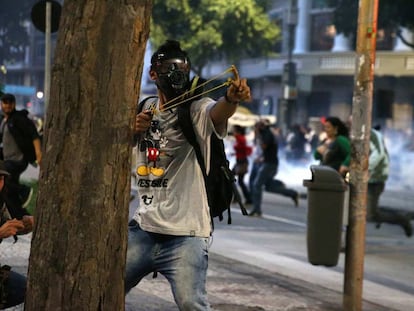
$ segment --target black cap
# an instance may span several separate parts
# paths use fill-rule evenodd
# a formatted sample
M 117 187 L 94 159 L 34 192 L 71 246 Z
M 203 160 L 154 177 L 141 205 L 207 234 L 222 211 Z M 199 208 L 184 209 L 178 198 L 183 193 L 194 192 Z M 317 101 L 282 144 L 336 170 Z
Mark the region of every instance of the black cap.
M 159 47 L 156 52 L 152 55 L 151 60 L 151 69 L 155 69 L 162 64 L 163 61 L 171 59 L 179 59 L 183 60 L 187 63 L 189 64 L 190 62 L 189 58 L 187 53 L 181 49 L 180 44 L 178 41 L 172 40 L 167 40 L 164 44 Z
M 6 176 L 10 175 L 8 171 L 6 170 L 5 166 L 4 161 L 0 160 L 0 176 L 3 175 L 8 175 Z
M 1 101 L 15 103 L 16 101 L 15 96 L 13 94 L 7 93 L 5 94 L 3 94 L 0 99 Z

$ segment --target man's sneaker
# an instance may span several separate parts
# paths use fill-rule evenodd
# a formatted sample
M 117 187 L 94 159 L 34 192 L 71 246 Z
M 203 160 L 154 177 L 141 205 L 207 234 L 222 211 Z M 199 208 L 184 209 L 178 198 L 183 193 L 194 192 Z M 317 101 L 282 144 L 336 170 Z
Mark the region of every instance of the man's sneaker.
M 292 195 L 292 199 L 294 203 L 295 207 L 298 207 L 299 203 L 299 193 L 296 193 L 293 197 Z
M 262 217 L 262 213 L 261 212 L 253 211 L 247 216 L 254 217 Z
M 406 215 L 405 217 L 401 219 L 400 224 L 402 227 L 407 237 L 411 237 L 412 235 L 412 227 L 409 216 L 408 218 Z
M 22 207 L 25 208 L 29 205 L 30 202 L 33 195 L 33 188 L 31 187 L 27 187 L 27 192 L 26 190 L 24 196 L 21 196 L 22 202 Z
M 245 208 L 250 209 L 252 206 L 252 201 L 248 200 L 246 200 L 244 204 Z

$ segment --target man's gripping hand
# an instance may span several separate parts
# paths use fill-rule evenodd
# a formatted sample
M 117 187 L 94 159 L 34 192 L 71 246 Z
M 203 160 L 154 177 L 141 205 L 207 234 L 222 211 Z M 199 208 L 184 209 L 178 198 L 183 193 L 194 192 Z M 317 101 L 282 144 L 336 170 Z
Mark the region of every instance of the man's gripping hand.
M 238 103 L 243 101 L 248 102 L 252 101 L 251 95 L 250 88 L 247 84 L 247 80 L 245 78 L 241 79 L 238 76 L 237 79 L 231 84 L 227 90 L 226 95 L 226 100 L 232 103 Z
M 13 219 L 6 221 L 0 228 L 0 237 L 1 239 L 16 235 L 17 233 L 25 228 L 25 226 L 21 220 Z

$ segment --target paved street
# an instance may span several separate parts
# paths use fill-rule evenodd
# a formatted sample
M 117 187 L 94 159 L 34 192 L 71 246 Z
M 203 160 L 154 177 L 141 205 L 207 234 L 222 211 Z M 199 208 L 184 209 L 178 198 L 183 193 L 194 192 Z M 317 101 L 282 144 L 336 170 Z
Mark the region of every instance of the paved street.
M 268 311 L 289 310 L 313 311 L 326 310 L 342 310 L 342 296 L 344 254 L 340 255 L 338 266 L 330 268 L 312 265 L 307 261 L 306 250 L 306 200 L 301 200 L 299 208 L 294 208 L 290 199 L 270 194 L 264 194 L 264 218 L 243 217 L 237 209 L 233 209 L 233 224 L 217 223 L 210 251 L 210 258 L 208 278 L 208 295 L 214 310 L 264 310 Z M 405 237 L 399 227 L 385 225 L 379 230 L 368 223 L 363 298 L 363 311 L 390 311 L 394 310 L 411 311 L 414 304 L 414 275 L 412 265 L 414 258 L 414 239 Z M 126 311 L 178 310 L 174 303 L 167 281 L 160 275 L 154 280 L 150 275 L 126 296 Z M 6 239 L 1 246 L 1 262 L 13 263 L 13 268 L 25 274 L 30 248 L 30 235 L 20 237 L 18 243 L 13 244 L 11 239 Z M 405 206 L 414 195 L 408 191 L 391 191 L 386 199 L 397 207 Z M 20 306 L 10 310 L 20 311 L 24 308 Z M 131 202 L 131 212 L 135 207 L 135 202 Z

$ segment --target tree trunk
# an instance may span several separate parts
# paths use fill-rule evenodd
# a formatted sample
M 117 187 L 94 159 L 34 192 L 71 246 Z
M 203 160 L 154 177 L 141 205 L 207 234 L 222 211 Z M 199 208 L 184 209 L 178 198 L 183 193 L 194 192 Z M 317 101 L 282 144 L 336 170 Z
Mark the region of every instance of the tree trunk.
M 149 24 L 152 8 L 152 0 L 135 1 L 65 0 L 63 8 L 52 74 L 50 104 L 47 111 L 43 151 L 43 159 L 41 164 L 37 205 L 35 212 L 36 227 L 33 235 L 28 274 L 28 287 L 25 306 L 25 311 L 92 310 L 124 310 L 124 275 L 130 190 L 131 146 L 135 107 L 138 100 L 145 48 L 149 33 Z

